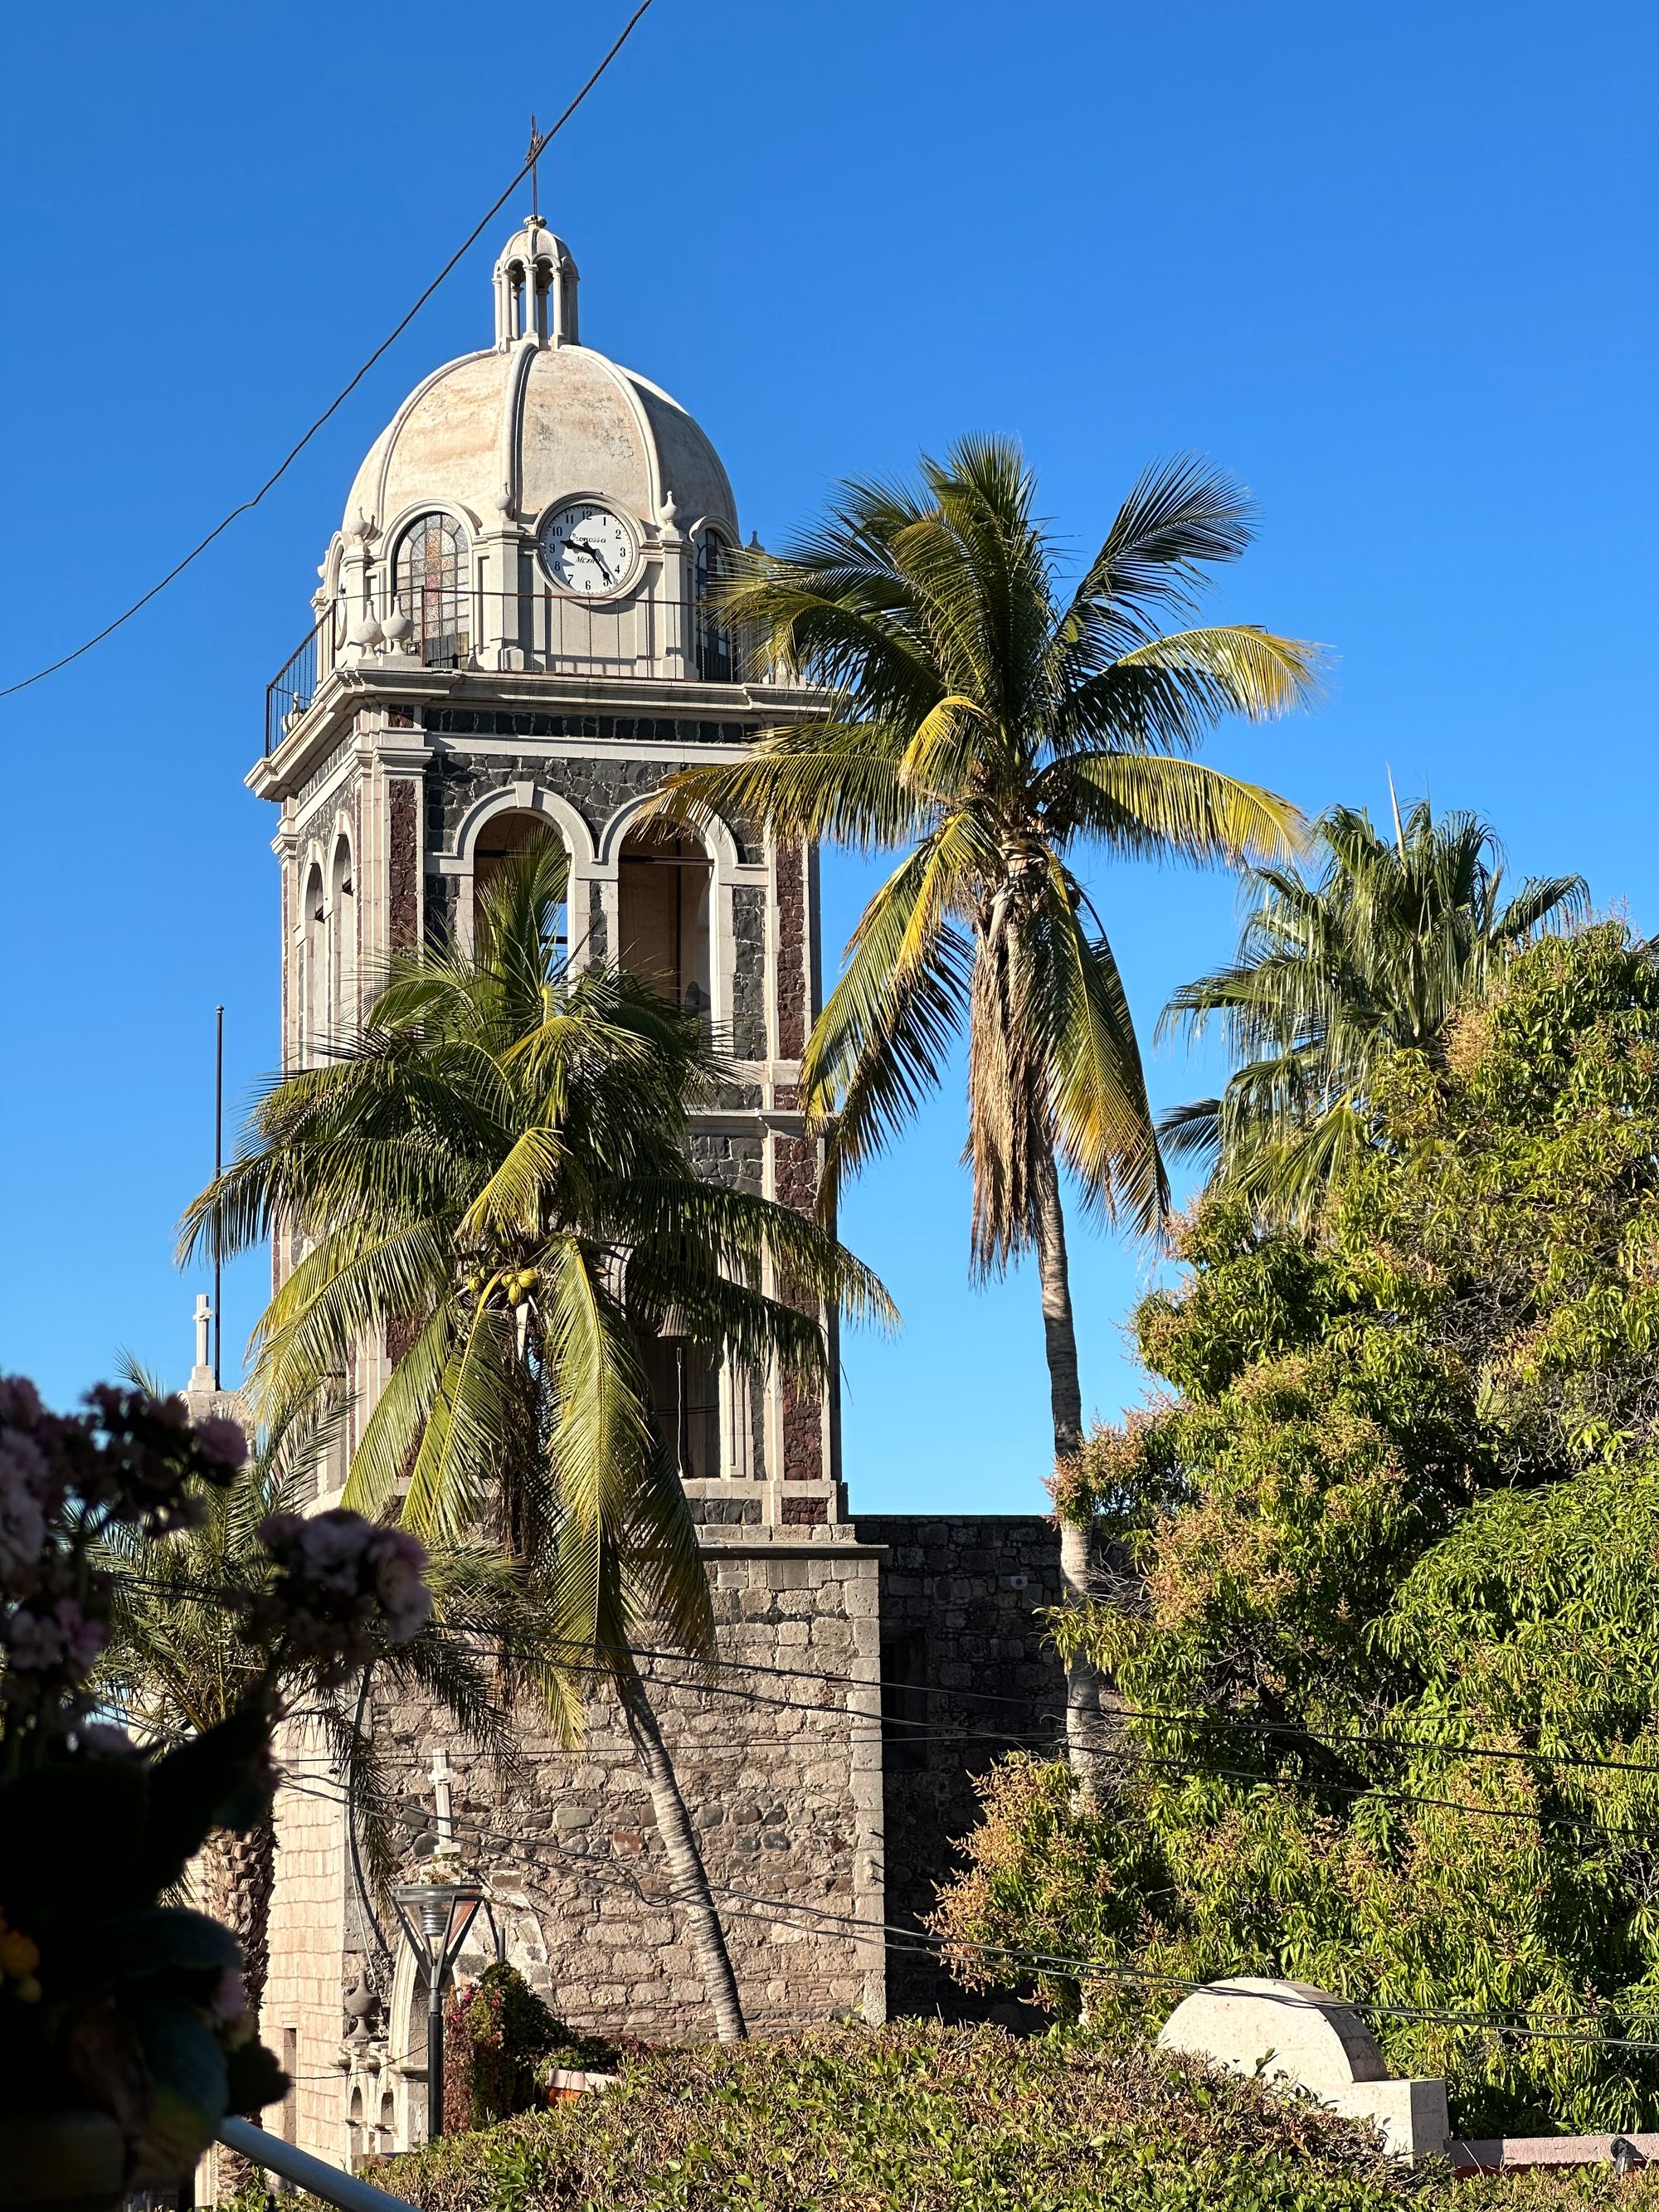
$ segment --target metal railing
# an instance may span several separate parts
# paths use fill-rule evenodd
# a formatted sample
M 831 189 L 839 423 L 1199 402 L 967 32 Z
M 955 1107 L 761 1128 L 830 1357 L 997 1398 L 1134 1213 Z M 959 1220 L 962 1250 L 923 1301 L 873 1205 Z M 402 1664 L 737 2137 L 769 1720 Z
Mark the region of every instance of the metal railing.
M 414 2212 L 406 2202 L 273 2136 L 245 2119 L 228 2117 L 220 2124 L 217 2140 L 260 2167 L 344 2212 Z
M 371 673 L 386 653 L 408 654 L 422 665 L 435 668 L 483 667 L 615 680 L 679 678 L 711 683 L 770 682 L 776 677 L 750 638 L 724 619 L 717 605 L 707 598 L 669 599 L 647 595 L 611 601 L 541 588 L 516 593 L 467 588 L 416 593 L 408 609 L 393 601 L 349 617 L 343 601 L 330 607 L 266 689 L 265 752 L 275 750 L 336 665 L 357 665 Z M 347 641 L 362 635 L 362 614 L 374 615 L 367 644 Z

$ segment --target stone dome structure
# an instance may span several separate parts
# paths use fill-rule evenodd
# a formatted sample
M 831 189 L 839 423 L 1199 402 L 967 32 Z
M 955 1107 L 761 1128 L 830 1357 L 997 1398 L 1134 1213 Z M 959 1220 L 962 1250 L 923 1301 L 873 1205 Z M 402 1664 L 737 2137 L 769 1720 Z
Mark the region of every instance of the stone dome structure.
M 494 344 L 444 365 L 422 380 L 374 443 L 356 474 L 344 508 L 343 532 L 392 532 L 406 515 L 435 507 L 452 508 L 473 532 L 500 528 L 502 517 L 530 526 L 554 503 L 574 496 L 595 495 L 625 507 L 647 529 L 677 516 L 683 530 L 707 520 L 735 542 L 738 522 L 730 483 L 712 444 L 692 416 L 660 387 L 579 341 L 576 305 L 578 270 L 564 242 L 534 218 L 510 239 L 495 265 L 495 329 Z
M 567 245 L 534 216 L 506 244 L 494 268 L 494 343 L 434 370 L 405 400 L 358 469 L 313 594 L 324 668 L 410 650 L 429 666 L 622 674 L 724 672 L 724 660 L 687 629 L 726 551 L 740 543 L 735 500 L 721 460 L 694 418 L 659 386 L 580 342 L 577 267 Z

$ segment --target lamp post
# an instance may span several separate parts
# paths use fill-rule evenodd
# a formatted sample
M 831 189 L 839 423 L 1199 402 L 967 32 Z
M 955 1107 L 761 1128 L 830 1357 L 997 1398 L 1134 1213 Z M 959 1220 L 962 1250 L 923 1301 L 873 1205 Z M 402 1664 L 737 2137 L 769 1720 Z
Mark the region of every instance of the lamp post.
M 443 1991 L 452 1967 L 483 1898 L 483 1886 L 476 1881 L 461 1878 L 452 1881 L 413 1881 L 397 1885 L 392 1893 L 404 1934 L 425 1973 L 428 1990 L 428 2047 L 427 2069 L 428 2139 L 434 2140 L 443 2132 L 444 2072 Z

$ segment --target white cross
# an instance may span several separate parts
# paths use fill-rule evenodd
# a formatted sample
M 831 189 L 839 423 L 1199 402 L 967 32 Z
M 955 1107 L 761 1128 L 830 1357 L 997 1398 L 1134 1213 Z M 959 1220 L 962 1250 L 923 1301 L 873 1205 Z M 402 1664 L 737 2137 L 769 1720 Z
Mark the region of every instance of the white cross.
M 434 1747 L 429 1777 L 433 1784 L 435 1814 L 435 1830 L 440 1844 L 451 1844 L 454 1838 L 449 1763 L 446 1748 L 441 1746 Z

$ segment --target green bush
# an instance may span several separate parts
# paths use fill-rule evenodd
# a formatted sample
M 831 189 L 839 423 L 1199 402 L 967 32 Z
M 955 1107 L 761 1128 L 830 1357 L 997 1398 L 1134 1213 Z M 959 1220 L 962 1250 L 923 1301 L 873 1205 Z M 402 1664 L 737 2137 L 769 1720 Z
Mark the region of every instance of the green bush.
M 393 2162 L 377 2179 L 428 2212 L 1382 2212 L 1463 2204 L 1464 2193 L 1445 2175 L 1404 2169 L 1382 2156 L 1367 2131 L 1249 2082 L 1216 2076 L 1126 2042 L 1108 2045 L 1060 2035 L 1022 2042 L 995 2028 L 955 2029 L 909 2021 L 877 2030 L 841 2027 L 770 2043 L 657 2054 L 627 2065 L 617 2087 L 477 2134 L 451 2136 Z
M 487 1968 L 475 1984 L 460 1992 L 447 2008 L 444 2075 L 446 2127 L 453 2130 L 483 2128 L 546 2103 L 547 2080 L 555 2067 L 605 2069 L 617 2063 L 619 2046 L 571 2028 L 559 2020 L 513 1966 L 499 1962 Z

